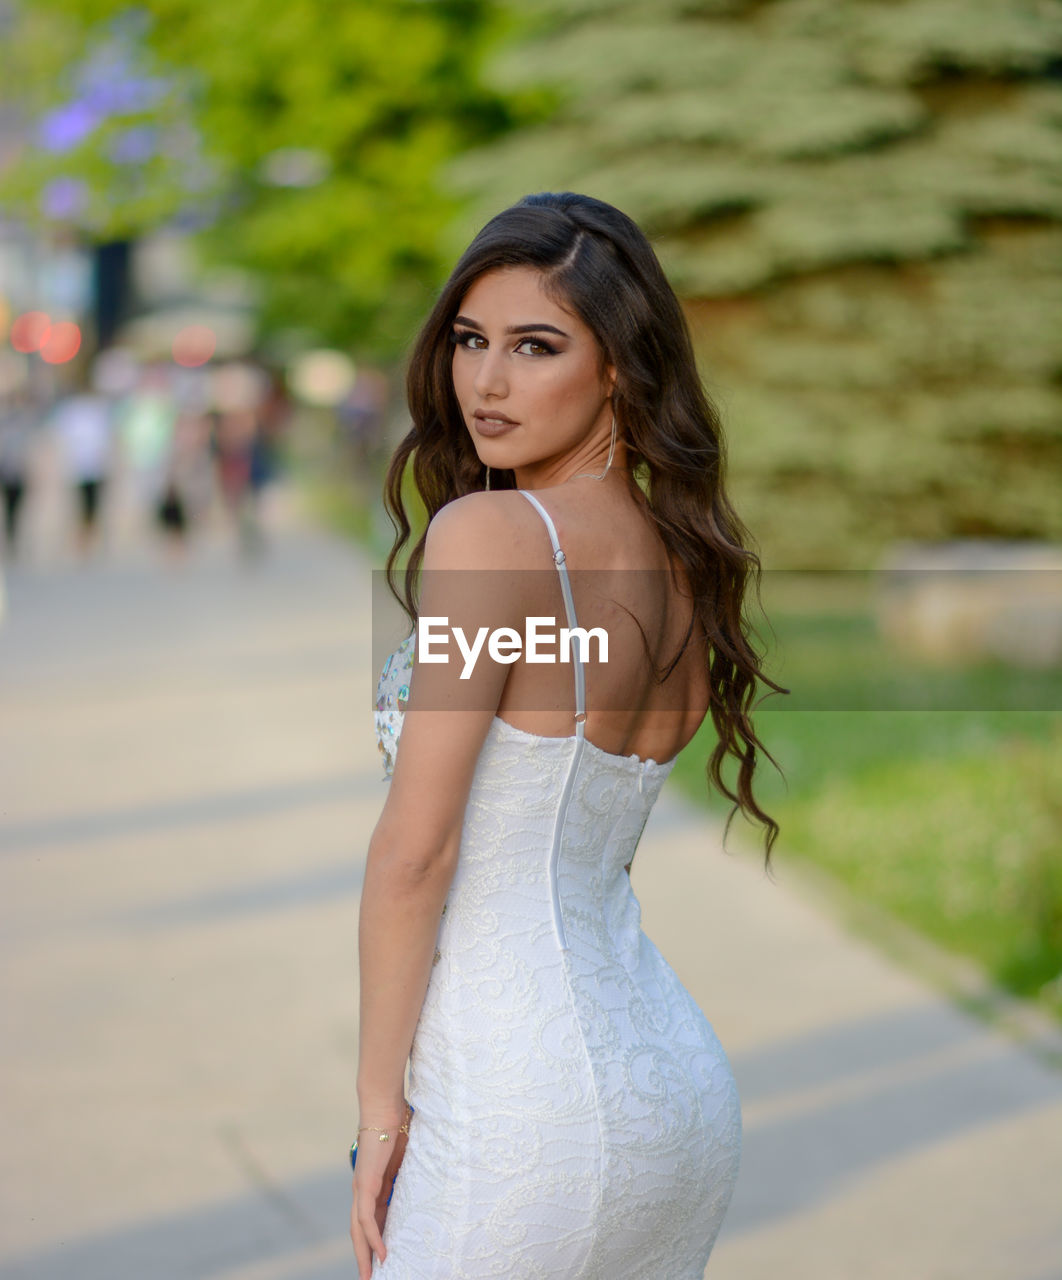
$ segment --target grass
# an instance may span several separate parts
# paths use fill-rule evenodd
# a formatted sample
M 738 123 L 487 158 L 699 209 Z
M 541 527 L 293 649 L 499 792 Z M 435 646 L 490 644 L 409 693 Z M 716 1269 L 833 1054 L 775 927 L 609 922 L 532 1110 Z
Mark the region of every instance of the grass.
M 901 652 L 881 633 L 874 616 L 881 575 L 851 572 L 807 573 L 777 572 L 765 574 L 764 605 L 769 624 L 758 610 L 751 608 L 757 646 L 768 653 L 767 675 L 793 692 L 783 699 L 788 710 L 1037 710 L 1047 707 L 1062 711 L 1062 664 L 1052 669 L 1025 669 L 996 659 L 962 663 L 920 660 Z
M 768 667 L 775 679 L 794 690 L 793 697 L 771 694 L 754 714 L 755 730 L 777 761 L 785 778 L 762 756 L 755 786 L 758 801 L 782 826 L 772 859 L 811 862 L 861 900 L 870 901 L 947 949 L 976 961 L 993 980 L 1017 995 L 1039 998 L 1062 1018 L 1062 707 L 1059 671 L 1022 671 L 996 662 L 944 669 L 896 654 L 879 638 L 870 617 L 806 610 L 771 615 L 783 660 Z M 716 740 L 709 721 L 676 763 L 675 779 L 687 794 L 720 816 L 729 812 L 729 802 L 708 791 L 703 771 Z M 732 839 L 762 848 L 762 828 L 735 817 Z M 732 787 L 735 770 L 728 764 L 724 773 Z
M 859 894 L 865 895 L 945 946 L 978 960 L 999 983 L 1018 994 L 1035 997 L 1062 972 L 1062 798 L 1049 780 L 1062 778 L 1062 725 L 1058 722 L 1045 740 L 1014 734 L 999 737 L 990 750 L 924 759 L 892 759 L 864 776 L 837 776 L 788 810 L 789 840 L 794 847 L 832 873 Z M 1057 1011 L 1062 1012 L 1062 989 L 1055 991 Z

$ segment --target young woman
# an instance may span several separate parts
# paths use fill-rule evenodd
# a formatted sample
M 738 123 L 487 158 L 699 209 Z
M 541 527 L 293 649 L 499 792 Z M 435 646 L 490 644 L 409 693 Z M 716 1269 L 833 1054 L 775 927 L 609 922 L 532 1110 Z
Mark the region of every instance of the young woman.
M 360 914 L 361 1022 L 351 1232 L 361 1280 L 527 1278 L 700 1280 L 735 1185 L 741 1153 L 741 1112 L 730 1066 L 712 1027 L 643 931 L 628 874 L 643 825 L 677 757 L 710 711 L 720 739 L 707 772 L 721 790 L 767 828 L 767 862 L 777 829 L 750 791 L 759 743 L 747 714 L 761 672 L 741 612 L 748 577 L 760 565 L 724 492 L 721 425 L 701 386 L 683 313 L 643 233 L 619 210 L 585 195 L 532 195 L 491 220 L 461 258 L 419 336 L 407 381 L 413 428 L 395 452 L 385 496 L 399 533 L 386 568 L 395 595 L 394 561 L 411 532 L 401 493 L 407 462 L 431 522 L 409 558 L 403 603 L 412 621 L 436 628 L 428 647 L 419 628 L 391 655 L 381 680 L 376 724 L 392 783 L 370 843 Z M 547 619 L 563 647 L 562 627 L 599 632 L 554 662 L 525 646 L 529 619 Z M 719 775 L 727 753 L 741 761 L 735 793 Z

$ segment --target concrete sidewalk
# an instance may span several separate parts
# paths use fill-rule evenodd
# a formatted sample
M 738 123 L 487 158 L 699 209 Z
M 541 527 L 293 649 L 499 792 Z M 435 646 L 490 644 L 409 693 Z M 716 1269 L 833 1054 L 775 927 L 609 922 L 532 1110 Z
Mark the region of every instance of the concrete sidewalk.
M 5 1141 L 0 1146 L 0 1277 L 23 1280 L 335 1280 L 356 1275 L 349 1238 L 349 1145 L 355 1120 L 355 924 L 365 845 L 386 793 L 371 725 L 370 565 L 351 548 L 294 523 L 259 566 L 242 566 L 224 542 L 205 544 L 181 570 L 128 550 L 110 564 L 33 566 L 7 574 L 7 615 L 0 629 L 0 911 L 4 1024 L 0 1072 Z M 729 1052 L 744 1105 L 745 1145 L 741 1180 L 708 1271 L 713 1280 L 1052 1280 L 1062 1277 L 1062 1074 L 966 1015 L 834 921 L 779 861 L 778 884 L 764 878 L 759 855 L 722 855 L 717 834 L 667 786 L 648 826 L 633 870 L 647 929 L 693 991 Z

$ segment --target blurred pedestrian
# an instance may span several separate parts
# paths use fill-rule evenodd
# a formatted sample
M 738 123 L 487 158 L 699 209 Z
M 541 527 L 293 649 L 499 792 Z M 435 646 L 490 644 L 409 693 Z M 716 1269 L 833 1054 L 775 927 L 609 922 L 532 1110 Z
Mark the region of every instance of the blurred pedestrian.
M 341 434 L 346 443 L 353 470 L 356 474 L 371 475 L 375 481 L 376 462 L 384 445 L 384 425 L 389 392 L 389 383 L 382 371 L 359 365 L 352 389 L 337 408 L 337 418 Z
M 215 375 L 213 396 L 215 411 L 214 449 L 219 487 L 225 507 L 234 523 L 241 553 L 249 559 L 260 557 L 265 547 L 259 504 L 260 491 L 270 475 L 268 447 L 262 438 L 262 413 L 269 394 L 269 380 L 263 369 L 251 362 L 233 361 L 219 367 Z
M 213 493 L 212 465 L 209 453 L 210 423 L 205 415 L 194 413 L 181 413 L 175 425 L 171 448 L 155 510 L 156 522 L 165 536 L 171 554 L 177 559 L 182 559 L 187 549 L 191 529 L 206 515 Z
M 67 473 L 74 486 L 77 508 L 76 546 L 83 556 L 90 554 L 99 542 L 100 514 L 113 461 L 113 443 L 114 411 L 110 398 L 93 389 L 73 393 L 60 400 L 53 411 L 51 422 L 62 449 Z
M 154 364 L 144 368 L 135 387 L 121 403 L 119 432 L 124 456 L 129 472 L 135 503 L 142 519 L 146 513 L 156 514 L 166 482 L 166 475 L 173 446 L 177 408 L 167 369 L 164 365 Z
M 32 434 L 37 423 L 37 415 L 27 387 L 20 387 L 8 393 L 0 405 L 0 496 L 3 506 L 3 546 L 5 556 L 13 559 L 17 552 L 21 516 L 29 484 L 29 455 Z
M 252 466 L 258 426 L 254 412 L 248 408 L 221 413 L 217 416 L 214 440 L 218 482 L 224 505 L 234 523 L 241 552 L 250 557 L 257 555 L 264 547 L 258 519 L 257 502 L 258 490 L 252 483 Z
M 282 470 L 284 438 L 291 420 L 292 406 L 282 375 L 275 370 L 267 370 L 266 375 L 265 394 L 256 407 L 258 426 L 252 463 L 252 483 L 260 490 L 277 479 Z

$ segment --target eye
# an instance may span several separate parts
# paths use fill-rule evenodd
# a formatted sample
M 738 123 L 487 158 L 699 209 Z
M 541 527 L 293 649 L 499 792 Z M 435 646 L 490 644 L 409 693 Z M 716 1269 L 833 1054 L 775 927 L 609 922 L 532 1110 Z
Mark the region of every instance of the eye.
M 486 343 L 486 339 L 482 335 L 470 330 L 464 330 L 454 329 L 451 333 L 450 338 L 451 342 L 456 346 L 468 349 L 482 350 L 482 347 L 473 346 L 473 342 L 481 342 Z
M 529 337 L 522 340 L 515 349 L 519 352 L 521 348 L 533 348 L 525 353 L 534 356 L 552 355 L 556 355 L 556 349 L 551 344 L 540 338 Z

